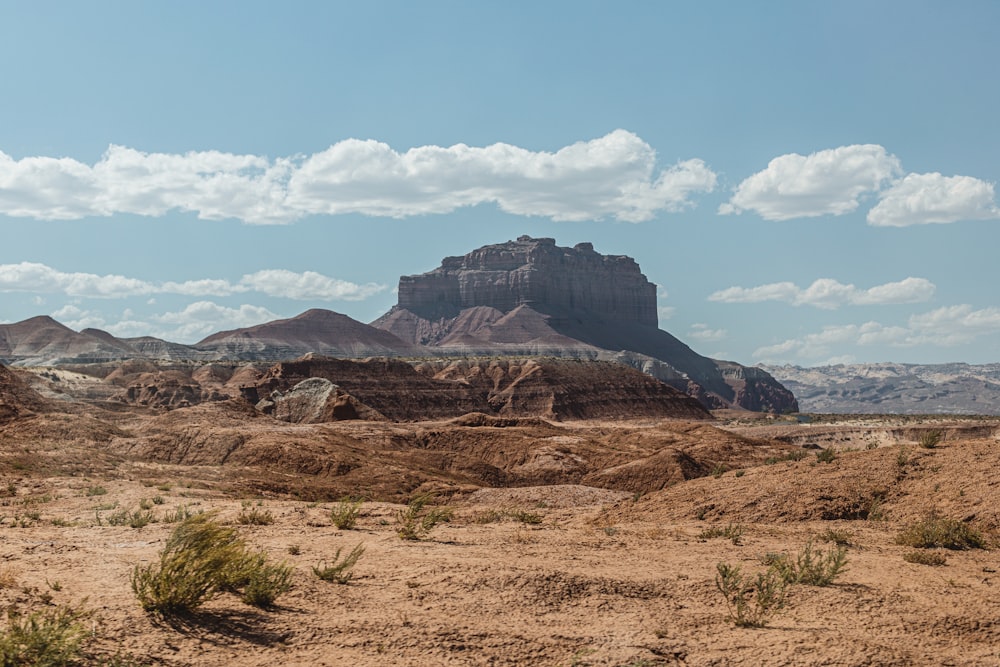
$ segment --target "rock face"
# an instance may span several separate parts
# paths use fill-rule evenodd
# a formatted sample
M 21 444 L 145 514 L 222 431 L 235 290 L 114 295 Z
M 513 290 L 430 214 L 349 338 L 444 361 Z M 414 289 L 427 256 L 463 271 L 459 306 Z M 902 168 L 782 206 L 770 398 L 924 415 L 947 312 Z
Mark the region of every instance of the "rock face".
M 401 361 L 378 359 L 351 361 L 311 355 L 298 360 L 275 364 L 253 384 L 243 387 L 243 397 L 278 418 L 294 421 L 332 421 L 351 418 L 403 421 L 452 418 L 474 412 L 503 417 L 541 417 L 558 420 L 575 419 L 652 417 L 706 420 L 712 417 L 696 400 L 647 375 L 616 363 L 560 359 L 428 361 L 413 366 Z M 332 411 L 338 400 L 341 405 L 351 404 L 338 415 Z M 282 400 L 295 402 L 282 407 Z
M 482 247 L 462 257 L 445 257 L 440 267 L 426 274 L 400 277 L 398 307 L 416 314 L 425 319 L 455 316 L 464 309 L 484 306 L 505 314 L 525 304 L 540 312 L 568 312 L 586 314 L 618 322 L 657 326 L 656 286 L 643 275 L 634 259 L 626 256 L 602 255 L 594 251 L 591 243 L 581 243 L 571 248 L 557 247 L 554 239 L 523 236 L 514 241 Z
M 656 311 L 656 286 L 645 278 L 636 262 L 629 257 L 600 255 L 586 242 L 570 248 L 556 246 L 554 240 L 521 236 L 515 241 L 482 247 L 462 257 L 447 257 L 439 268 L 421 275 L 400 278 L 398 305 L 372 324 L 410 343 L 440 348 L 459 354 L 548 355 L 588 359 L 613 359 L 647 372 L 694 397 L 708 408 L 734 407 L 779 412 L 798 410 L 794 396 L 765 372 L 706 358 L 658 327 Z
M 26 382 L 14 372 L 0 364 L 0 424 L 30 415 L 44 407 L 44 399 L 28 386 Z
M 287 392 L 276 391 L 268 398 L 257 404 L 257 409 L 280 420 L 296 423 L 322 423 L 349 420 L 384 421 L 385 417 L 376 411 L 361 403 L 327 379 L 315 377 L 298 383 Z

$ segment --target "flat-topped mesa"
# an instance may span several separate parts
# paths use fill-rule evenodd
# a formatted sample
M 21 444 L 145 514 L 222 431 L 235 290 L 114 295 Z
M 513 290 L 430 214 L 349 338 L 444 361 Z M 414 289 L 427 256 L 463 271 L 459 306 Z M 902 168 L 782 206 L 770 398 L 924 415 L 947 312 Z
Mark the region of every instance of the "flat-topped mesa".
M 634 258 L 618 255 L 603 255 L 595 252 L 591 243 L 580 243 L 571 248 L 557 246 L 554 239 L 522 236 L 515 241 L 485 246 L 460 257 L 446 257 L 439 268 L 425 274 L 400 277 L 398 306 L 428 319 L 453 316 L 460 310 L 477 306 L 490 306 L 506 314 L 523 304 L 546 313 L 582 313 L 616 323 L 634 323 L 657 327 L 656 285 L 646 280 Z

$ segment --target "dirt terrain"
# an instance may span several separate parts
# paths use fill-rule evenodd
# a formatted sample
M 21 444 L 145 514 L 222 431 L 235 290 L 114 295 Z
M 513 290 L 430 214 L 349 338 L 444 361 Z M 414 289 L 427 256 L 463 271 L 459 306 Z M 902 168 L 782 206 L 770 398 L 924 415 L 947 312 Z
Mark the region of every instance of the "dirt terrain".
M 64 370 L 58 381 L 0 370 L 0 604 L 18 614 L 72 607 L 85 611 L 85 664 L 257 665 L 1000 665 L 1000 562 L 995 551 L 1000 524 L 1000 420 L 872 417 L 806 422 L 733 411 L 713 421 L 656 418 L 553 420 L 474 413 L 458 418 L 408 422 L 354 420 L 312 424 L 281 422 L 233 399 L 168 410 L 98 398 L 102 384 Z M 266 610 L 247 605 L 233 594 L 221 594 L 190 615 L 157 616 L 143 611 L 129 584 L 134 567 L 156 562 L 181 514 L 204 512 L 238 531 L 252 547 L 292 566 L 291 589 Z M 790 585 L 783 605 L 759 629 L 735 625 L 715 581 L 719 562 L 741 566 L 746 573 L 763 572 L 777 554 L 799 555 L 810 541 L 823 554 L 843 543 L 847 566 L 829 586 Z M 985 550 L 916 549 L 896 543 L 903 528 L 932 516 L 954 519 L 982 534 Z M 418 540 L 400 540 L 398 515 L 408 500 L 425 491 L 455 514 Z M 361 544 L 366 549 L 347 585 L 321 581 L 312 570 Z M 337 529 L 332 514 L 344 494 L 364 499 L 354 529 Z M 944 565 L 930 566 L 904 560 L 916 551 L 944 556 Z M 129 518 L 144 513 L 153 521 L 131 528 Z

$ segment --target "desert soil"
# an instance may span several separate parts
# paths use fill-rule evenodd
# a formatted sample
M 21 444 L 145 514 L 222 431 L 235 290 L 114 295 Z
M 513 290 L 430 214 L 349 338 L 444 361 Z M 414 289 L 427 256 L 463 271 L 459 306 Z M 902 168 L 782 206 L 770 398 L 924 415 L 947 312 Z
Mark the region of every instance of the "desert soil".
M 934 450 L 880 441 L 853 449 L 840 441 L 836 461 L 821 464 L 814 455 L 718 473 L 645 494 L 566 484 L 464 492 L 446 499 L 456 515 L 417 542 L 396 536 L 398 504 L 365 501 L 355 530 L 337 530 L 329 515 L 337 503 L 235 494 L 216 467 L 181 466 L 95 454 L 75 462 L 68 455 L 37 473 L 22 456 L 0 487 L 0 605 L 22 611 L 70 604 L 89 610 L 87 651 L 93 656 L 118 656 L 119 664 L 192 665 L 752 665 L 1000 665 L 1000 561 L 995 550 L 947 551 L 943 567 L 914 564 L 902 559 L 912 549 L 894 543 L 901 528 L 930 511 L 970 522 L 994 539 L 1000 505 L 997 435 L 955 432 Z M 250 544 L 294 566 L 293 587 L 268 611 L 248 606 L 232 595 L 220 595 L 191 617 L 162 619 L 143 612 L 129 586 L 134 566 L 154 562 L 176 524 L 161 521 L 138 528 L 108 524 L 117 510 L 137 510 L 142 502 L 160 519 L 179 509 L 216 512 L 220 521 L 234 524 Z M 717 563 L 724 562 L 758 573 L 765 554 L 800 552 L 811 539 L 824 552 L 831 534 L 847 540 L 847 568 L 830 587 L 792 586 L 785 604 L 762 629 L 735 626 L 715 585 Z M 347 585 L 319 581 L 311 568 L 360 543 L 366 549 Z M 238 525 L 237 517 L 248 508 L 274 516 L 271 525 Z M 701 536 L 707 528 L 739 528 L 739 540 Z M 517 520 L 515 510 L 538 516 L 539 524 Z

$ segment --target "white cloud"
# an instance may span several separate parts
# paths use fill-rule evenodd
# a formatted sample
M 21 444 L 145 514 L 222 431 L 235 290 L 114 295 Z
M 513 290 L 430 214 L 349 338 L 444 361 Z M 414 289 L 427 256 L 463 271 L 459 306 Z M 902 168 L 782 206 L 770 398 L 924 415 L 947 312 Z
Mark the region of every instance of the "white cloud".
M 778 363 L 794 359 L 817 359 L 830 355 L 833 346 L 853 345 L 857 346 L 886 345 L 894 347 L 912 347 L 918 345 L 946 347 L 970 343 L 983 336 L 1000 336 L 1000 308 L 994 307 L 975 309 L 968 304 L 939 308 L 925 313 L 913 315 L 908 319 L 907 326 L 886 326 L 874 321 L 858 325 L 842 325 L 825 327 L 819 332 L 759 348 L 752 354 L 755 359 Z
M 884 184 L 902 173 L 900 161 L 879 145 L 867 144 L 846 146 L 821 151 L 805 156 L 793 153 L 773 158 L 765 169 L 749 177 L 740 183 L 730 201 L 720 206 L 719 214 L 739 214 L 746 210 L 753 211 L 768 220 L 786 220 L 796 218 L 847 214 L 857 209 L 862 197 L 880 190 Z
M 0 151 L 0 215 L 41 219 L 69 219 L 125 213 L 159 217 L 171 210 L 193 212 L 203 219 L 235 218 L 251 224 L 285 224 L 308 215 L 356 213 L 400 218 L 431 213 L 439 214 L 490 202 L 510 213 L 571 221 L 611 218 L 631 222 L 647 221 L 661 211 L 676 212 L 692 206 L 691 196 L 714 190 L 717 175 L 699 159 L 687 160 L 657 172 L 655 151 L 634 133 L 619 129 L 599 138 L 570 145 L 555 152 L 537 152 L 500 142 L 483 148 L 464 145 L 415 147 L 401 153 L 382 142 L 347 139 L 313 155 L 274 159 L 209 151 L 180 154 L 148 153 L 113 144 L 93 167 L 70 158 L 28 157 L 16 160 Z
M 64 293 L 71 296 L 109 298 L 148 294 L 157 290 L 151 283 L 118 275 L 106 275 L 102 276 L 86 273 L 70 273 L 59 271 L 40 263 L 23 262 L 16 264 L 0 264 L 0 292 L 17 292 Z
M 729 333 L 724 329 L 712 329 L 703 323 L 696 323 L 692 325 L 688 335 L 691 337 L 703 342 L 718 341 L 725 339 Z
M 968 176 L 945 177 L 938 173 L 915 174 L 911 173 L 895 183 L 881 195 L 879 203 L 868 212 L 867 219 L 870 225 L 899 227 L 912 225 L 938 223 L 951 223 L 961 220 L 1000 219 L 1000 208 L 996 204 L 993 184 Z
M 272 296 L 301 300 L 336 300 L 359 301 L 385 290 L 386 286 L 370 283 L 361 285 L 329 277 L 310 271 L 300 273 L 284 270 L 264 270 L 244 275 L 236 284 L 224 279 L 207 279 L 179 282 L 170 281 L 159 284 L 117 275 L 100 275 L 85 273 L 66 273 L 39 263 L 22 262 L 18 264 L 0 264 L 0 292 L 24 292 L 63 293 L 70 296 L 100 298 L 119 298 L 167 293 L 198 297 L 211 296 L 223 296 L 254 291 Z M 155 299 L 150 299 L 149 303 L 155 303 Z
M 299 300 L 343 300 L 354 301 L 363 300 L 379 292 L 385 290 L 385 286 L 372 283 L 361 285 L 329 277 L 310 271 L 299 273 L 286 270 L 265 270 L 243 276 L 240 282 L 240 286 L 272 296 L 289 298 Z
M 928 302 L 934 295 L 936 288 L 934 284 L 923 278 L 909 277 L 901 281 L 888 283 L 861 290 L 852 284 L 843 284 L 833 279 L 825 278 L 816 280 L 809 286 L 803 289 L 790 282 L 773 283 L 749 288 L 735 286 L 710 294 L 707 300 L 726 303 L 756 303 L 766 301 L 780 301 L 798 306 L 805 305 L 826 309 L 835 309 L 843 305 L 882 305 Z

